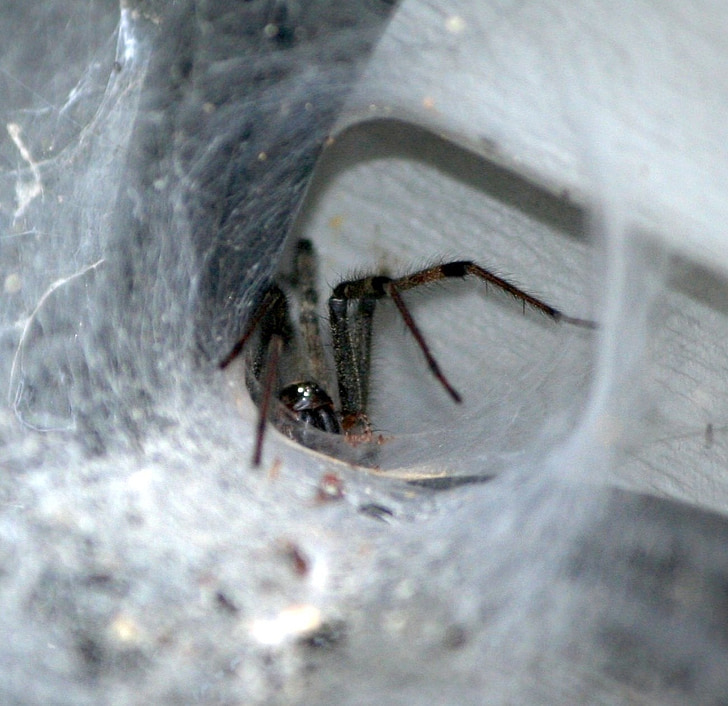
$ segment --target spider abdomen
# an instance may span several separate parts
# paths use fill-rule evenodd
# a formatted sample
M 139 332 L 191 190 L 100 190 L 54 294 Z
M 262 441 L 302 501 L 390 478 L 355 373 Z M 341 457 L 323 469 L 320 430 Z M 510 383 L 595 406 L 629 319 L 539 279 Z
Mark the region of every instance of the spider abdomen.
M 325 432 L 341 434 L 342 430 L 335 410 L 333 401 L 323 388 L 314 382 L 306 381 L 289 384 L 279 392 L 279 399 L 299 420 Z

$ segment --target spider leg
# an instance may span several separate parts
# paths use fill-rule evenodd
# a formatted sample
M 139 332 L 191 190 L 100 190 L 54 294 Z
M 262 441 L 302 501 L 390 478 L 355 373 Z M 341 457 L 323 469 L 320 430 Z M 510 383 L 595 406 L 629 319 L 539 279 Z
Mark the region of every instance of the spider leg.
M 305 378 L 317 381 L 324 386 L 328 386 L 329 378 L 327 371 L 319 324 L 317 280 L 318 266 L 317 258 L 311 240 L 301 239 L 297 244 L 294 266 L 294 277 L 297 288 L 300 293 L 300 306 L 299 321 L 302 341 L 305 352 L 301 357 L 301 364 L 306 373 Z
M 288 314 L 288 307 L 285 295 L 277 285 L 271 285 L 264 295 L 261 303 L 248 323 L 241 337 L 229 353 L 219 364 L 219 368 L 226 368 L 243 350 L 254 332 L 259 328 L 260 334 L 258 348 L 253 363 L 253 374 L 257 380 L 264 375 L 258 412 L 255 442 L 252 464 L 255 468 L 260 465 L 263 443 L 272 399 L 275 395 L 278 378 L 278 371 L 281 355 L 286 344 L 291 340 L 292 332 Z
M 529 307 L 541 312 L 551 319 L 590 329 L 596 328 L 596 323 L 590 320 L 569 316 L 499 276 L 471 261 L 454 261 L 427 268 L 395 279 L 385 276 L 376 276 L 341 282 L 334 290 L 329 302 L 330 318 L 343 415 L 365 415 L 368 393 L 368 374 L 371 355 L 371 327 L 376 301 L 389 296 L 395 304 L 403 320 L 425 357 L 431 372 L 456 403 L 462 399 L 442 372 L 404 301 L 400 293 L 423 285 L 451 278 L 477 277 L 487 284 L 492 284 L 521 302 L 524 310 Z
M 527 306 L 537 310 L 556 321 L 561 321 L 577 326 L 592 329 L 596 328 L 596 323 L 590 320 L 569 316 L 538 298 L 532 295 L 503 278 L 472 261 L 455 261 L 433 266 L 412 274 L 406 275 L 393 281 L 392 285 L 398 290 L 403 291 L 425 284 L 451 278 L 461 279 L 467 276 L 475 276 L 487 284 L 491 284 L 522 302 L 524 311 Z
M 462 399 L 459 393 L 455 390 L 447 379 L 431 352 L 419 328 L 416 324 L 409 310 L 406 306 L 395 284 L 391 281 L 387 286 L 388 293 L 394 302 L 406 326 L 410 331 L 425 357 L 429 368 L 435 377 L 442 385 L 456 403 L 461 403 Z
M 282 336 L 275 333 L 268 342 L 267 347 L 265 373 L 261 401 L 259 407 L 254 452 L 252 462 L 253 467 L 260 466 L 264 437 L 267 426 L 270 403 L 273 396 L 278 377 L 278 367 L 284 343 Z
M 371 354 L 371 341 L 373 317 L 377 299 L 370 296 L 352 298 L 338 296 L 336 290 L 329 300 L 329 315 L 333 349 L 341 409 L 342 425 L 345 431 L 367 434 L 371 429 L 366 413 L 368 402 L 368 395 Z
M 270 311 L 276 306 L 280 306 L 280 300 L 285 298 L 281 290 L 275 286 L 271 286 L 266 291 L 261 302 L 248 323 L 241 336 L 227 355 L 218 364 L 220 369 L 224 369 L 238 357 L 244 348 L 251 336 Z
M 376 301 L 385 297 L 393 300 L 404 322 L 422 351 L 431 371 L 455 402 L 460 403 L 462 398 L 447 379 L 435 359 L 398 290 L 398 284 L 424 273 L 417 273 L 395 281 L 386 276 L 377 276 L 344 282 L 337 286 L 329 302 L 330 318 L 344 425 L 355 423 L 357 419 L 366 418 L 368 395 L 369 371 L 371 356 L 371 330 Z M 404 289 L 418 285 L 411 284 Z M 431 280 L 423 280 L 419 285 Z

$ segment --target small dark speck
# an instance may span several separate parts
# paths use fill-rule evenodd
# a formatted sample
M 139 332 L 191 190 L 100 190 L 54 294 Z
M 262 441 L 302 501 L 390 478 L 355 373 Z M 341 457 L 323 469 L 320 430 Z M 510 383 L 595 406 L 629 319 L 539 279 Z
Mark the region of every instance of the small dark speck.
M 116 74 L 121 72 L 123 67 L 121 63 L 117 61 L 114 61 L 112 66 L 113 70 Z
M 126 519 L 128 524 L 136 527 L 140 527 L 144 525 L 145 521 L 143 516 L 136 513 L 131 512 L 126 514 Z
M 226 596 L 222 591 L 217 591 L 215 595 L 216 604 L 221 610 L 230 614 L 234 614 L 238 612 L 238 608 L 231 599 Z
M 95 639 L 88 637 L 82 637 L 79 641 L 78 646 L 78 650 L 84 663 L 86 669 L 89 675 L 93 676 L 97 676 L 100 670 L 102 662 L 104 661 L 104 652 L 102 647 Z
M 394 517 L 394 512 L 384 506 L 373 503 L 369 503 L 360 506 L 358 509 L 360 513 L 366 516 L 386 522 L 388 517 Z
M 109 573 L 103 572 L 99 572 L 90 574 L 83 579 L 83 584 L 91 590 L 103 593 L 112 596 L 124 596 L 128 591 L 128 586 L 124 580 Z
M 456 625 L 452 625 L 447 630 L 445 636 L 445 647 L 452 650 L 462 648 L 467 642 L 468 636 L 466 630 L 462 626 Z
M 91 574 L 86 578 L 86 582 L 88 585 L 105 586 L 109 585 L 113 582 L 113 577 L 109 574 Z
M 479 142 L 485 151 L 491 154 L 498 154 L 498 143 L 493 139 L 482 134 L 479 138 Z
M 408 484 L 421 487 L 429 488 L 435 490 L 447 490 L 457 488 L 466 485 L 485 483 L 493 479 L 496 476 L 488 475 L 469 475 L 465 476 L 448 476 L 408 480 Z
M 323 649 L 328 650 L 332 649 L 343 642 L 346 636 L 346 624 L 342 621 L 333 621 L 322 624 L 320 628 L 300 641 L 303 646 L 315 649 Z
M 292 542 L 286 542 L 284 545 L 284 550 L 285 554 L 290 561 L 294 572 L 299 576 L 304 576 L 309 572 L 310 564 L 309 560 L 301 548 Z

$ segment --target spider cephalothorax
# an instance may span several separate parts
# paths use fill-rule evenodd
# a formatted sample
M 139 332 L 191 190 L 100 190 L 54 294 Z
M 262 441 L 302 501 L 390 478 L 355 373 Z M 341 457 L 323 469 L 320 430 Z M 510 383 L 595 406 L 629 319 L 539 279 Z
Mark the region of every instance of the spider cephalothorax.
M 337 434 L 342 433 L 342 428 L 332 399 L 322 387 L 316 382 L 305 381 L 289 384 L 278 393 L 278 398 L 283 405 L 293 413 L 298 420 L 322 431 Z

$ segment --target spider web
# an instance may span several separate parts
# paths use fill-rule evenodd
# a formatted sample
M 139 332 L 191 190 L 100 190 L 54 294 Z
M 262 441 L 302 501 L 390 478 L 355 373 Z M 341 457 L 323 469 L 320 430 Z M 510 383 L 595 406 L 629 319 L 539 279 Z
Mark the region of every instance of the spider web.
M 602 487 L 615 466 L 633 486 L 637 479 L 719 505 L 725 462 L 722 361 L 725 351 L 724 280 L 719 270 L 668 254 L 654 239 L 631 238 L 638 206 L 623 200 L 635 173 L 610 160 L 641 114 L 597 131 L 593 104 L 564 101 L 564 91 L 600 87 L 599 108 L 610 105 L 613 72 L 632 51 L 649 68 L 652 45 L 678 52 L 679 65 L 706 60 L 710 79 L 689 84 L 715 91 L 712 32 L 722 44 L 722 14 L 705 2 L 701 33 L 673 6 L 664 15 L 648 2 L 615 11 L 586 1 L 567 12 L 562 3 L 408 2 L 400 9 L 363 87 L 341 115 L 349 91 L 394 7 L 385 1 L 85 2 L 5 3 L 0 16 L 0 268 L 1 376 L 6 402 L 0 409 L 0 623 L 0 700 L 8 704 L 570 703 L 716 703 L 725 693 L 726 521 L 703 511 Z M 401 462 L 446 461 L 456 470 L 488 469 L 493 442 L 504 475 L 496 481 L 440 493 L 353 468 L 276 439 L 264 469 L 253 473 L 248 462 L 255 415 L 239 378 L 223 379 L 213 364 L 235 339 L 283 248 L 322 144 L 338 115 L 340 129 L 374 116 L 385 120 L 358 133 L 339 133 L 329 153 L 352 167 L 330 169 L 332 187 L 315 187 L 312 202 L 323 207 L 298 225 L 325 246 L 322 290 L 356 267 L 408 268 L 432 257 L 494 257 L 495 265 L 582 315 L 601 302 L 598 348 L 545 332 L 541 322 L 516 317 L 506 301 L 444 297 L 442 306 L 414 307 L 428 331 L 455 330 L 436 351 L 442 363 L 464 371 L 463 392 L 489 391 L 442 433 L 412 434 Z M 554 185 L 572 188 L 594 183 L 606 213 L 597 224 L 611 257 L 604 282 L 587 268 L 591 227 Z M 619 31 L 590 60 L 607 62 L 603 75 L 564 78 L 564 59 L 637 13 L 649 18 L 619 51 Z M 381 352 L 380 398 L 408 373 L 406 398 L 387 423 L 422 401 L 417 366 L 397 348 Z M 496 333 L 514 334 L 493 385 L 477 374 L 481 311 Z M 653 198 L 692 203 L 703 171 L 719 184 L 710 159 L 655 173 L 681 176 L 679 189 L 648 192 Z M 547 447 L 536 436 L 513 455 L 514 420 L 556 429 Z M 456 86 L 458 115 L 448 114 L 437 76 Z M 625 451 L 614 419 L 647 443 Z M 579 179 L 579 167 L 592 162 L 614 179 Z M 544 344 L 546 365 L 530 370 L 521 360 Z M 535 48 L 552 33 L 566 41 L 544 57 Z M 717 156 L 689 132 L 688 154 Z M 401 127 L 415 104 L 426 130 Z M 577 137 L 599 135 L 611 149 L 573 141 L 573 121 Z M 486 222 L 489 236 L 470 241 L 462 234 Z M 347 208 L 358 213 L 356 238 L 346 228 Z M 710 119 L 686 104 L 709 136 Z M 563 383 L 577 367 L 577 393 Z M 493 158 L 483 171 L 472 150 Z M 494 334 L 486 359 L 503 346 Z M 643 85 L 662 87 L 658 70 Z M 640 106 L 627 92 L 616 104 Z

